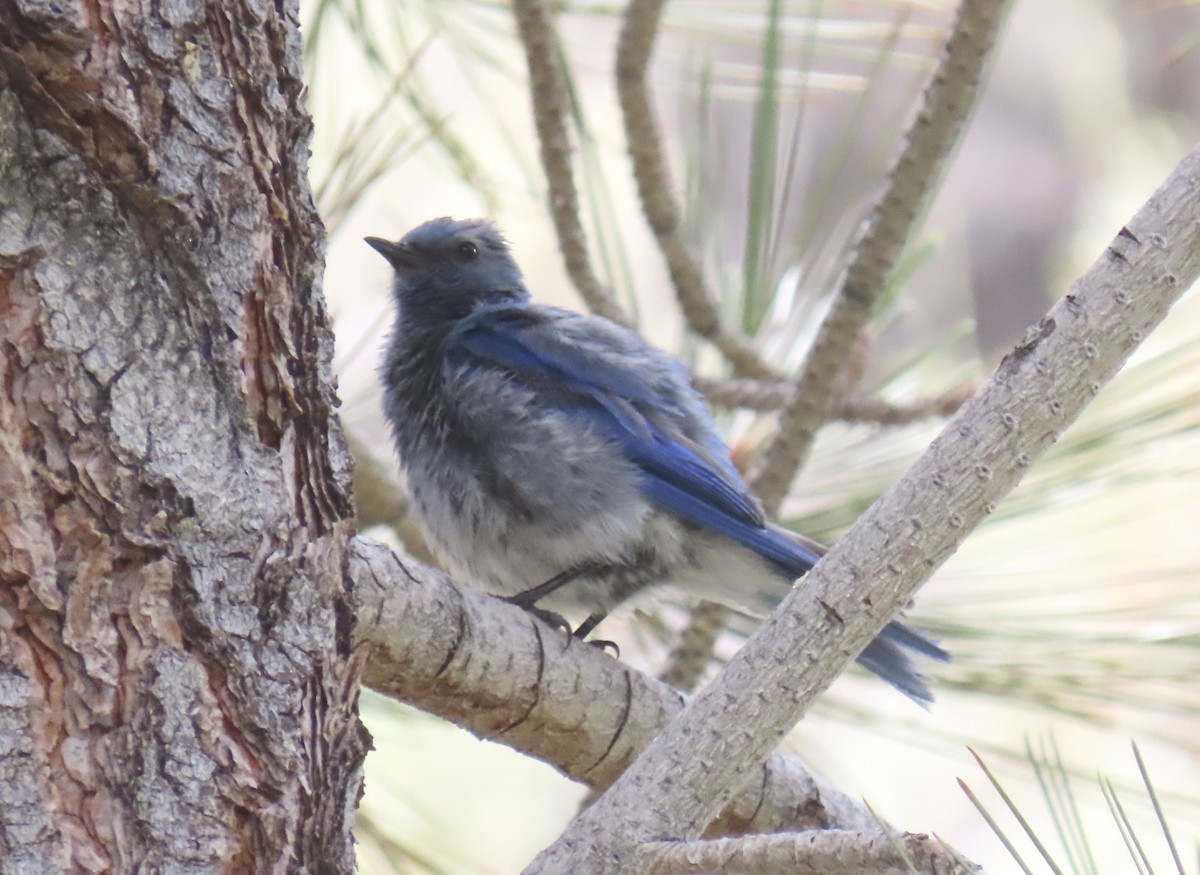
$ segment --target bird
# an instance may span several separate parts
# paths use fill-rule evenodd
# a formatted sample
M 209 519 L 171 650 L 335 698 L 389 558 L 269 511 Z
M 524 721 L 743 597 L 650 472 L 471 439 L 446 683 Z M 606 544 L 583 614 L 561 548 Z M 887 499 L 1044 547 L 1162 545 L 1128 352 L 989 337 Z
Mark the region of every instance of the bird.
M 584 638 L 613 608 L 646 591 L 668 586 L 693 598 L 712 600 L 759 617 L 767 615 L 825 551 L 819 544 L 771 523 L 735 467 L 710 411 L 682 362 L 610 319 L 536 303 L 502 233 L 491 220 L 440 217 L 423 223 L 395 242 L 379 237 L 364 238 L 394 269 L 392 293 L 397 312 L 380 367 L 383 407 L 421 527 L 436 558 L 455 578 L 545 615 L 586 617 L 574 634 Z M 860 654 L 858 662 L 921 705 L 933 701 L 927 682 L 914 663 L 913 654 L 946 661 L 948 653 L 926 634 L 894 619 Z

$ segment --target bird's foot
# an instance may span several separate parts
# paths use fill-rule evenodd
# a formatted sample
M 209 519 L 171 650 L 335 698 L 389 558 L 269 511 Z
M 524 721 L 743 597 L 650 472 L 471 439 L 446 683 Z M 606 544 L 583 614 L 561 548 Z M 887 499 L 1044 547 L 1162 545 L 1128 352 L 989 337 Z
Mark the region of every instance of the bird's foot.
M 515 596 L 502 598 L 502 600 L 515 605 L 546 623 L 553 628 L 565 631 L 569 639 L 573 634 L 572 627 L 568 620 L 560 614 L 537 607 L 532 604 L 527 604 L 522 601 L 523 593 Z
M 598 648 L 606 652 L 610 651 L 614 659 L 620 659 L 620 653 L 619 646 L 614 642 L 610 640 L 598 639 L 594 639 L 586 642 L 589 646 Z
M 605 618 L 606 614 L 590 614 L 573 633 L 574 637 L 584 640 L 596 627 Z M 606 651 L 610 649 L 614 658 L 619 658 L 620 653 L 618 645 L 613 641 L 601 639 L 594 639 L 587 642 L 590 646 L 597 647 Z
M 560 614 L 525 603 L 527 593 L 520 593 L 514 596 L 506 597 L 501 600 L 519 607 L 554 628 L 564 630 L 568 637 L 568 642 L 573 638 L 583 641 L 607 615 L 601 614 L 590 614 L 579 626 L 573 630 L 568 620 Z M 611 649 L 614 658 L 619 658 L 620 651 L 616 643 L 610 640 L 597 639 L 585 642 L 591 646 L 607 651 Z

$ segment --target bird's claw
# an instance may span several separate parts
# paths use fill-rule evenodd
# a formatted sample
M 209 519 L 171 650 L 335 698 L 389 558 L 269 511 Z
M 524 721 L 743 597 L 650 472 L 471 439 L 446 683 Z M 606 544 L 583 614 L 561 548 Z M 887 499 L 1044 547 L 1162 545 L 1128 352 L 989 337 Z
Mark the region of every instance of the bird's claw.
M 611 648 L 613 658 L 620 659 L 620 653 L 619 646 L 611 640 L 597 639 L 585 642 L 590 646 L 598 648 L 606 652 Z

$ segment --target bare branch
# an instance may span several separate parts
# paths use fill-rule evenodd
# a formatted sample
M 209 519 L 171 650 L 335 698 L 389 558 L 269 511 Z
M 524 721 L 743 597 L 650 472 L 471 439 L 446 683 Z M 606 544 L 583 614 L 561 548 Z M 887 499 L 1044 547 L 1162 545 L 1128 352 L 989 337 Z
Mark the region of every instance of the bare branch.
M 1200 274 L 1200 146 L 1187 157 L 1065 296 L 1002 362 L 990 380 L 964 407 L 903 478 L 868 510 L 711 683 L 594 805 L 582 813 L 556 844 L 539 856 L 526 872 L 617 872 L 643 842 L 665 838 L 694 839 L 728 802 L 811 703 L 904 605 L 1086 406 Z
M 686 323 L 692 331 L 713 343 L 737 373 L 749 377 L 766 377 L 772 373 L 748 339 L 722 324 L 714 296 L 706 284 L 698 263 L 689 250 L 680 232 L 680 212 L 672 191 L 657 125 L 652 108 L 646 74 L 665 0 L 632 0 L 626 10 L 617 49 L 616 81 L 629 153 L 643 211 L 665 259 Z
M 766 454 L 764 465 L 754 487 L 768 509 L 777 508 L 810 450 L 813 436 L 830 414 L 839 377 L 919 217 L 933 192 L 979 93 L 983 73 L 1010 3 L 993 0 L 963 0 L 939 65 L 924 94 L 922 106 L 908 132 L 905 146 L 890 172 L 886 189 L 874 206 L 836 296 L 807 357 L 793 397 L 782 416 L 779 429 Z
M 586 236 L 580 221 L 578 197 L 571 161 L 571 146 L 566 124 L 567 110 L 567 94 L 555 32 L 544 0 L 514 0 L 513 9 L 528 65 L 533 114 L 540 146 L 540 155 L 549 188 L 549 204 L 566 270 L 586 304 L 594 312 L 622 324 L 629 324 L 630 320 L 595 274 L 588 253 Z
M 885 426 L 901 426 L 932 418 L 947 418 L 954 415 L 979 387 L 976 383 L 957 387 L 935 396 L 918 400 L 908 404 L 893 404 L 876 398 L 862 397 L 846 398 L 835 406 L 835 418 L 844 422 L 870 423 Z
M 357 617 L 356 640 L 371 647 L 363 676 L 367 686 L 449 720 L 479 735 L 540 759 L 572 778 L 602 793 L 684 706 L 684 696 L 594 648 L 551 628 L 517 608 L 466 587 L 458 587 L 447 576 L 371 541 L 357 540 L 347 570 Z M 812 776 L 795 758 L 771 755 L 715 824 L 714 831 L 723 834 L 834 826 L 846 829 L 869 829 L 878 825 L 865 808 Z
M 930 418 L 943 418 L 953 415 L 978 387 L 975 383 L 953 388 L 941 394 L 904 404 L 863 396 L 849 396 L 835 403 L 831 418 L 841 421 L 871 423 L 889 426 L 904 425 Z M 796 388 L 794 383 L 781 380 L 722 379 L 694 378 L 693 385 L 715 406 L 755 410 L 767 412 L 783 408 L 791 402 Z
M 980 870 L 962 865 L 954 854 L 937 841 L 921 834 L 890 836 L 878 830 L 861 832 L 837 830 L 821 830 L 798 833 L 783 833 L 683 842 L 648 842 L 638 853 L 638 871 L 648 875 L 703 875 L 714 872 L 741 872 L 763 875 L 909 875 L 914 872 L 936 875 L 966 875 Z

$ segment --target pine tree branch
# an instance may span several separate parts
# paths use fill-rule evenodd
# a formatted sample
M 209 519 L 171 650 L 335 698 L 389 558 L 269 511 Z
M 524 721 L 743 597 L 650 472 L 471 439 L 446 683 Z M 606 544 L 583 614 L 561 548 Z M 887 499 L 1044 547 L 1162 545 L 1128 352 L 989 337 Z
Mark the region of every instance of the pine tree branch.
M 541 760 L 601 793 L 684 707 L 685 699 L 680 693 L 498 599 L 455 584 L 447 575 L 361 537 L 356 543 L 345 573 L 357 617 L 356 642 L 370 646 L 362 679 L 368 687 L 455 723 L 479 736 L 506 745 Z M 854 830 L 878 827 L 870 811 L 812 776 L 794 757 L 771 755 L 712 827 L 719 834 L 835 827 Z
M 717 640 L 727 624 L 731 615 L 730 609 L 716 602 L 702 601 L 690 610 L 688 619 L 668 657 L 667 665 L 660 677 L 664 682 L 681 691 L 690 692 L 695 689 L 712 659 Z
M 976 389 L 977 385 L 963 385 L 937 395 L 906 403 L 894 403 L 862 395 L 851 395 L 835 402 L 830 418 L 846 422 L 872 423 L 887 426 L 905 425 L 926 419 L 952 416 Z M 714 406 L 770 412 L 789 406 L 797 388 L 793 382 L 781 380 L 725 379 L 693 378 L 693 384 Z
M 926 835 L 914 834 L 891 836 L 880 830 L 858 832 L 832 829 L 683 842 L 648 842 L 639 850 L 637 869 L 643 875 L 706 875 L 714 872 L 765 875 L 911 875 L 914 871 L 934 875 L 966 875 L 980 872 L 978 868 L 965 866 L 939 842 Z
M 545 0 L 513 0 L 513 10 L 528 66 L 533 114 L 540 147 L 540 156 L 549 189 L 548 201 L 566 271 L 586 304 L 593 312 L 623 324 L 630 324 L 629 318 L 595 274 L 588 252 L 586 236 L 579 217 L 579 200 L 572 167 L 570 138 L 567 129 L 567 93 L 557 39 Z
M 810 704 L 908 601 L 1086 406 L 1200 274 L 1200 151 L 1198 147 L 1185 159 L 1074 286 L 1002 361 L 996 372 L 901 479 L 864 514 L 709 685 L 595 804 L 581 814 L 563 836 L 528 867 L 527 873 L 618 872 L 644 842 L 667 838 L 694 839 L 729 801 Z
M 836 296 L 807 357 L 790 404 L 784 410 L 776 436 L 768 450 L 754 488 L 768 510 L 777 509 L 808 454 L 816 432 L 829 417 L 839 379 L 915 225 L 934 191 L 979 93 L 984 72 L 1011 3 L 994 0 L 963 0 L 940 62 L 924 94 L 923 103 L 908 132 L 904 146 L 888 176 L 887 185 L 867 221 Z
M 760 359 L 750 340 L 722 324 L 714 295 L 705 282 L 700 267 L 681 235 L 679 208 L 672 191 L 658 127 L 654 116 L 646 74 L 656 37 L 665 0 L 632 0 L 626 8 L 617 49 L 616 80 L 628 149 L 643 211 L 666 262 L 682 313 L 689 328 L 717 348 L 736 373 L 748 377 L 767 377 L 772 371 Z

